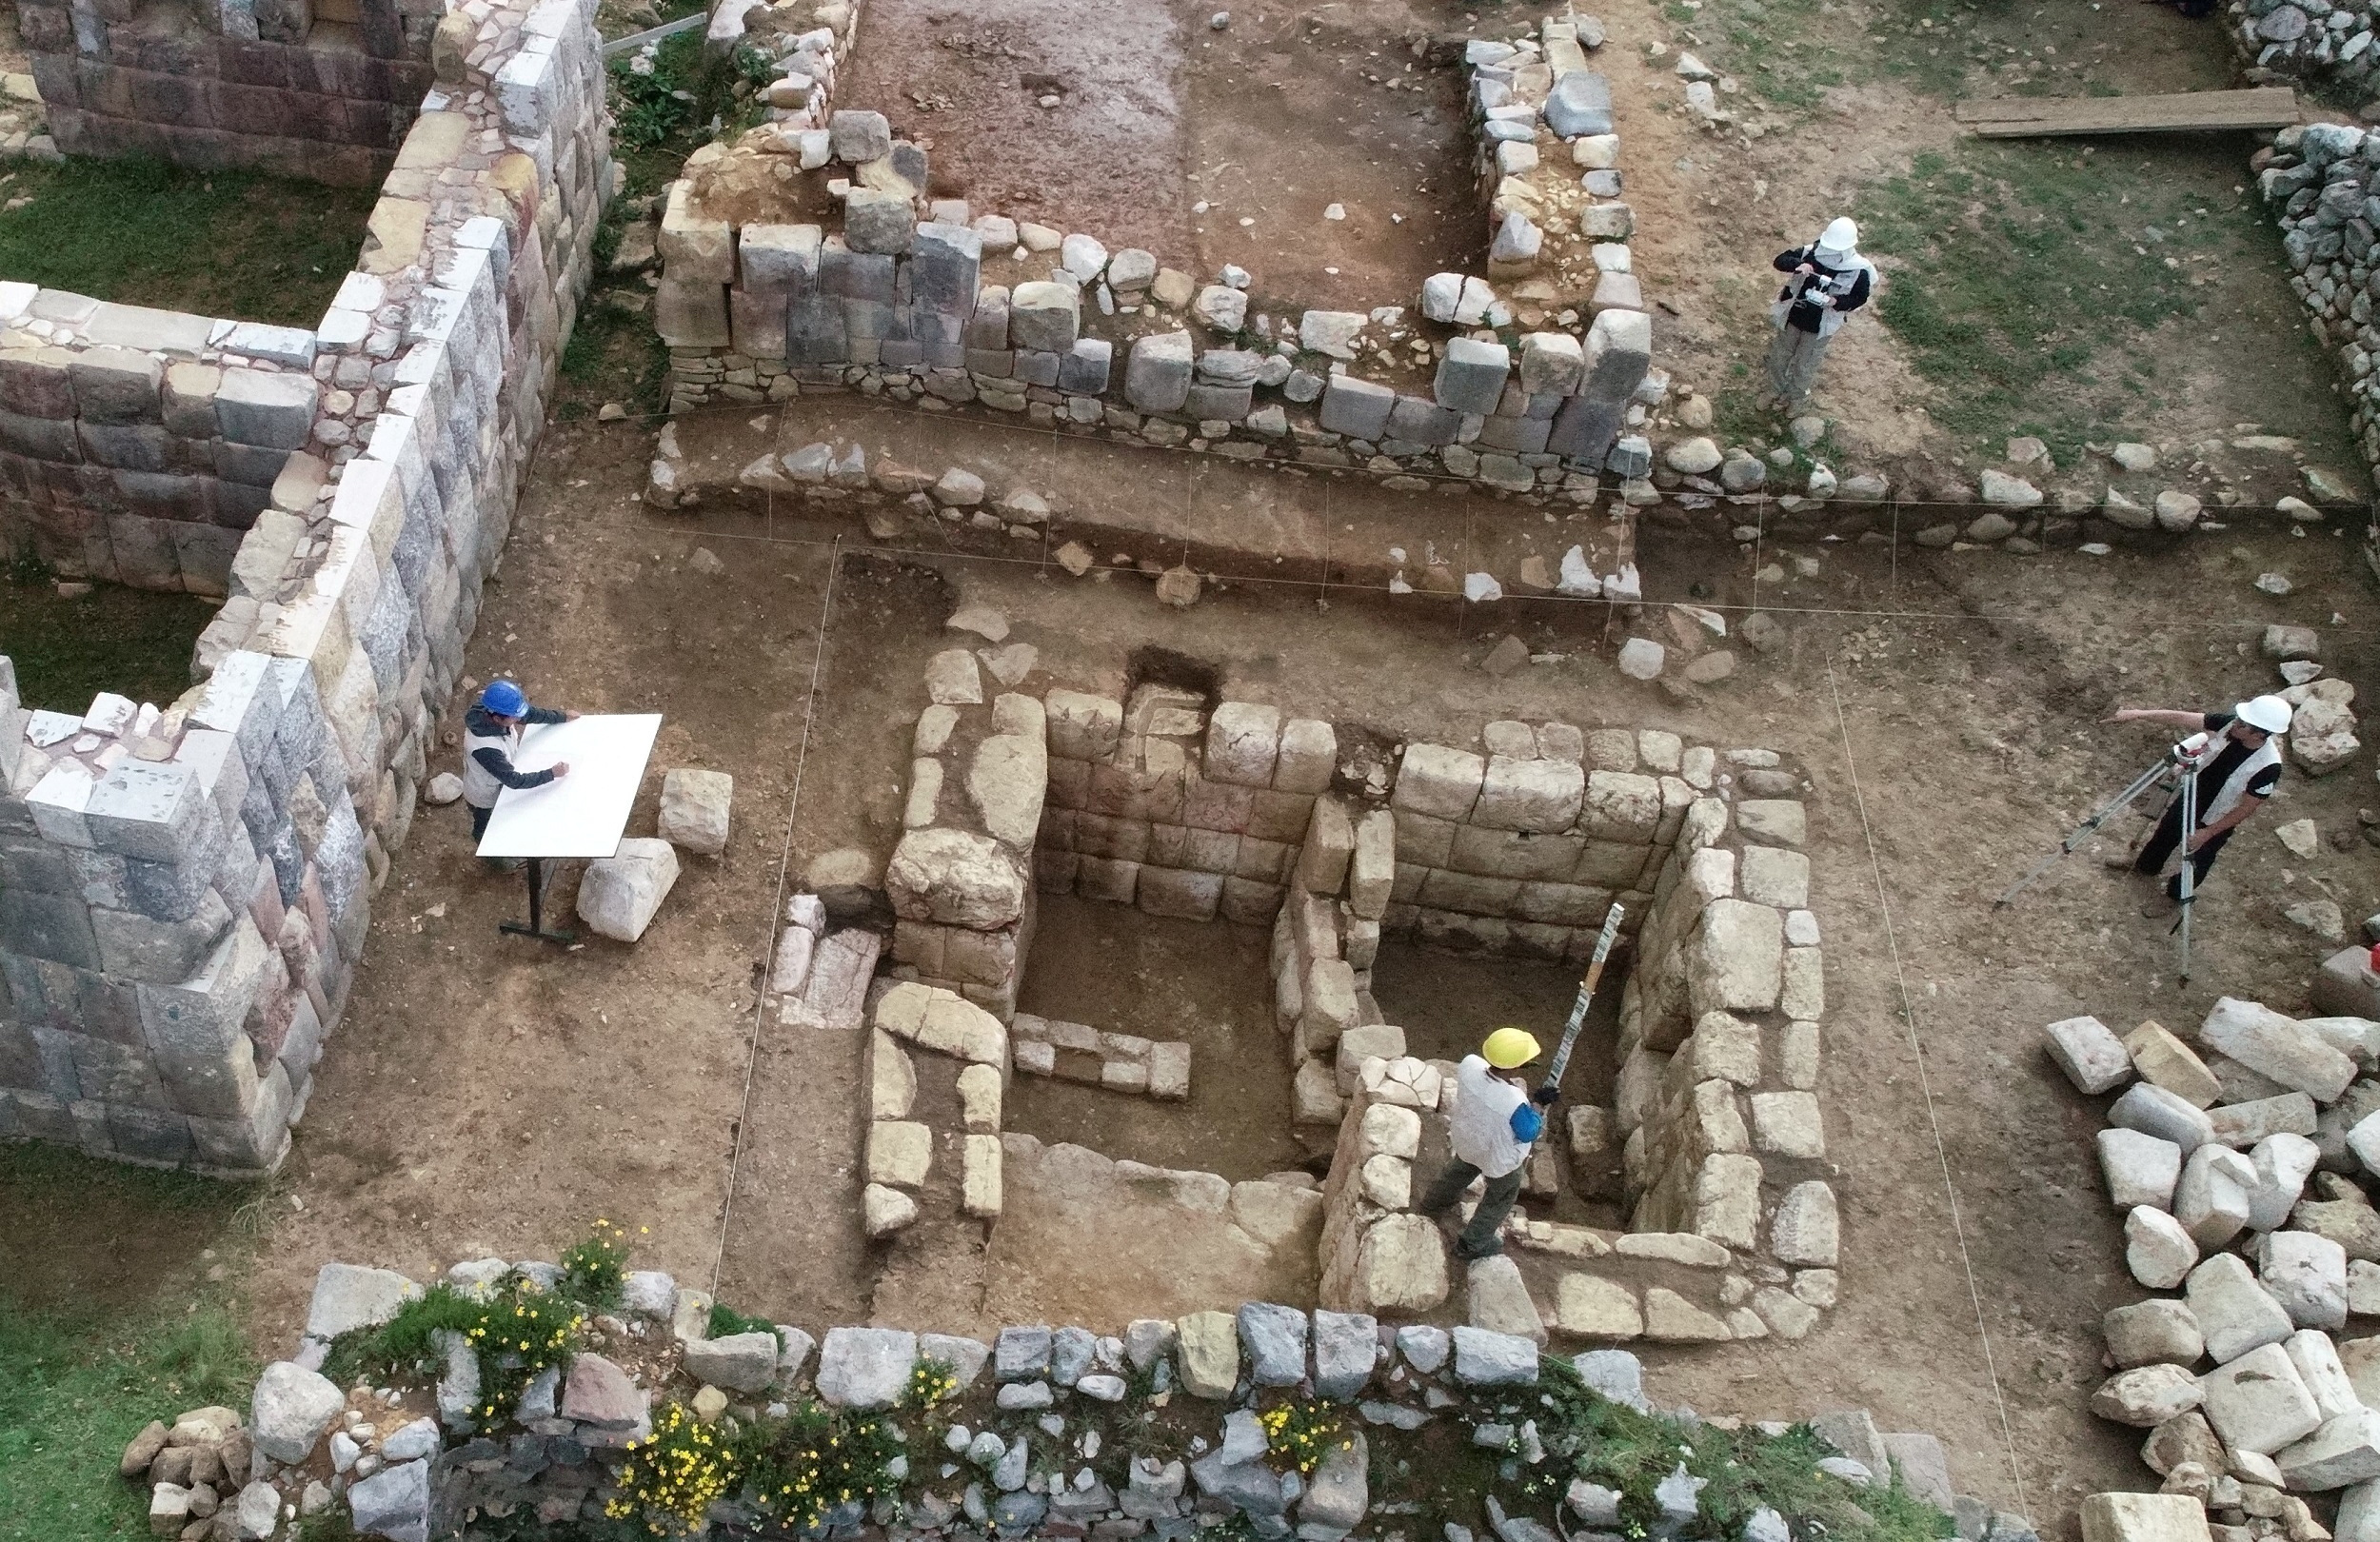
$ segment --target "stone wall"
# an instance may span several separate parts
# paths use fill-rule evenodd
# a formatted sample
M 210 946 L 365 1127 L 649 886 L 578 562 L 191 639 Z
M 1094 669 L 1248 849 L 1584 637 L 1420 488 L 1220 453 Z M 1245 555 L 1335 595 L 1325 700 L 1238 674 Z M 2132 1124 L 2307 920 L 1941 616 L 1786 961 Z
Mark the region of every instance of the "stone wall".
M 1557 1359 L 1525 1335 L 1472 1326 L 1390 1325 L 1369 1315 L 1251 1300 L 1235 1309 L 1084 1325 L 1008 1324 L 975 1337 L 884 1326 L 765 1324 L 714 1338 L 711 1295 L 652 1269 L 630 1272 L 614 1310 L 596 1311 L 519 1396 L 485 1403 L 478 1354 L 461 1335 L 435 1374 L 399 1372 L 385 1386 L 344 1389 L 319 1373 L 334 1340 L 371 1334 L 426 1289 L 394 1272 L 330 1262 L 321 1269 L 296 1354 L 266 1367 L 242 1409 L 206 1408 L 149 1424 L 116 1465 L 149 1493 L 152 1532 L 221 1538 L 288 1536 L 282 1514 L 322 1515 L 361 1536 L 536 1535 L 671 1527 L 624 1491 L 623 1450 L 694 1417 L 779 1444 L 788 1414 L 846 1417 L 835 1438 L 874 1437 L 863 1415 L 884 1414 L 893 1453 L 846 1467 L 813 1528 L 786 1529 L 764 1519 L 742 1473 L 727 1474 L 703 1523 L 735 1535 L 882 1535 L 893 1542 L 984 1535 L 1186 1539 L 1214 1529 L 1324 1542 L 1408 1516 L 1427 1530 L 1480 1528 L 1517 1538 L 1617 1532 L 1622 1515 L 1658 1507 L 1667 1530 L 1712 1535 L 1723 1522 L 1700 1504 L 1698 1472 L 1786 1433 L 1786 1424 L 1656 1407 L 1636 1355 L 1609 1348 Z M 1973 1542 L 2038 1542 L 2028 1522 L 1955 1493 L 1942 1442 L 1921 1433 L 1882 1433 L 1867 1410 L 1836 1409 L 1811 1418 L 1773 1495 L 1768 1459 L 1731 1496 L 1757 1535 L 1817 1535 L 1841 1523 L 1861 1487 L 1886 1482 Z M 1678 1443 L 1677 1471 L 1627 1469 L 1581 1413 L 1609 1401 L 1659 1420 Z M 484 1258 L 455 1264 L 439 1283 L 466 1298 L 501 1305 L 504 1292 L 565 1288 L 555 1264 Z M 1289 1407 L 1328 1438 L 1301 1461 L 1267 1430 Z M 929 1365 L 947 1378 L 937 1401 L 920 1403 L 912 1378 Z M 2140 1542 L 2188 1532 L 2093 1528 L 2093 1537 Z M 1421 1464 L 1447 1482 L 1418 1487 L 1404 1477 Z M 1159 1410 L 1181 1432 L 1147 1428 Z
M 1514 1330 L 1686 1341 L 1803 1335 L 1835 1299 L 1838 1216 L 1828 1176 L 1818 1082 L 1823 990 L 1815 917 L 1809 909 L 1804 819 L 1797 778 L 1770 751 L 1689 749 L 1669 734 L 1598 730 L 1582 749 L 1592 761 L 1672 766 L 1687 800 L 1664 816 L 1658 782 L 1629 769 L 1578 774 L 1577 731 L 1548 723 L 1534 733 L 1552 757 L 1524 756 L 1523 724 L 1491 725 L 1507 751 L 1485 761 L 1428 744 L 1408 747 L 1395 795 L 1398 884 L 1408 885 L 1404 829 L 1439 841 L 1478 829 L 1508 834 L 1506 812 L 1532 800 L 1545 806 L 1535 840 L 1556 842 L 1581 802 L 1607 827 L 1563 846 L 1564 861 L 1595 860 L 1594 840 L 1619 846 L 1613 810 L 1639 804 L 1626 826 L 1646 892 L 1620 895 L 1637 936 L 1620 1007 L 1617 1109 L 1573 1108 L 1566 1126 L 1575 1183 L 1595 1196 L 1617 1168 L 1631 1219 L 1626 1234 L 1530 1221 L 1519 1246 L 1560 1261 L 1532 1295 L 1517 1275 L 1503 1287 L 1474 1273 L 1470 1300 L 1503 1299 Z M 1298 1016 L 1299 1119 L 1307 1122 L 1344 1098 L 1326 1196 L 1322 1301 L 1352 1311 L 1429 1310 L 1446 1297 L 1448 1283 L 1436 1226 L 1413 1212 L 1415 1165 L 1426 1149 L 1442 1152 L 1456 1068 L 1405 1056 L 1402 1032 L 1368 1009 L 1367 975 L 1331 950 L 1365 956 L 1373 945 L 1313 896 L 1294 919 L 1285 912 L 1275 955 L 1308 961 Z M 1524 930 L 1544 923 L 1454 914 L 1435 940 L 1577 959 L 1596 934 L 1584 923 L 1559 940 Z M 1454 820 L 1458 791 L 1471 800 L 1469 823 Z M 1336 1047 L 1328 1062 L 1311 1045 L 1317 1033 Z M 1551 1189 L 1533 1164 L 1527 1187 Z M 1600 890 L 1596 923 L 1614 899 Z
M 160 713 L 104 695 L 68 735 L 53 718 L 24 722 L 11 683 L 0 696 L 8 732 L 0 740 L 0 1135 L 70 1141 L 96 1155 L 233 1173 L 269 1169 L 281 1159 L 322 1041 L 335 1026 L 368 923 L 369 895 L 408 830 L 437 714 L 451 691 L 585 275 L 596 217 L 612 185 L 591 4 L 547 0 L 486 16 L 467 82 L 426 98 L 361 262 L 312 335 L 315 397 L 307 452 L 284 463 L 279 518 L 261 518 L 231 563 L 238 590 L 201 642 L 206 682 Z
M 1397 827 L 1397 877 L 1384 926 L 1436 944 L 1583 962 L 1612 902 L 1625 906 L 1624 929 L 1640 926 L 1647 896 L 1690 807 L 1711 781 L 1714 752 L 1696 747 L 1688 778 L 1687 749 L 1675 734 L 1610 729 L 1585 733 L 1564 722 L 1490 724 L 1485 755 L 1423 742 L 1407 746 L 1391 801 Z
M 1563 11 L 1519 46 L 1550 62 L 1514 69 L 1515 44 L 1474 44 L 1474 89 L 1485 167 L 1512 167 L 1491 191 L 1497 234 L 1489 272 L 1527 281 L 1507 305 L 1478 277 L 1435 274 L 1417 299 L 1365 312 L 1307 310 L 1295 319 L 1249 313 L 1249 274 L 1233 267 L 1205 286 L 1151 253 L 971 209 L 963 200 L 925 200 L 927 151 L 894 138 L 882 113 L 839 109 L 823 129 L 771 124 L 691 158 L 662 220 L 656 326 L 672 352 L 672 410 L 848 388 L 1250 459 L 1465 480 L 1528 499 L 1593 503 L 1602 472 L 1640 481 L 1652 468 L 1650 444 L 1624 431 L 1645 407 L 1652 336 L 1623 245 L 1634 219 L 1617 198 L 1608 88 L 1584 63 L 1601 30 Z M 1548 154 L 1590 167 L 1583 183 L 1552 167 L 1534 177 L 1540 119 Z M 766 209 L 812 210 L 840 201 L 839 221 Z M 1570 576 L 1570 592 L 1597 592 L 1589 573 Z
M 2280 223 L 2292 287 L 2312 314 L 2309 326 L 2320 343 L 2336 354 L 2351 403 L 2350 423 L 2366 465 L 2380 478 L 2380 327 L 2373 324 L 2376 230 L 2380 230 L 2380 137 L 2346 125 L 2321 124 L 2281 130 L 2269 153 L 2260 152 L 2254 163 L 2259 188 Z M 2380 549 L 2380 524 L 2368 533 L 2367 560 Z M 2317 495 L 2349 497 L 2350 488 L 2316 488 Z
M 2359 104 L 2380 93 L 2380 49 L 2374 49 L 2374 26 L 2380 23 L 2380 10 L 2362 3 L 2332 4 L 2330 0 L 2231 0 L 2226 9 L 2231 36 L 2252 79 L 2261 83 L 2298 84 L 2342 105 Z
M 100 579 L 138 587 L 227 596 L 242 537 L 267 507 L 290 458 L 310 437 L 320 387 L 310 371 L 316 350 L 313 333 L 117 305 L 24 284 L 0 285 L 0 548 L 35 554 L 68 577 Z
M 101 0 L 89 5 L 25 4 L 17 13 L 55 143 L 69 154 L 153 156 L 202 168 L 243 168 L 343 186 L 369 186 L 387 171 L 430 79 L 431 41 L 446 7 L 437 0 L 178 0 L 137 7 L 132 0 Z
M 1050 789 L 1036 857 L 1036 881 L 1054 890 L 1137 907 L 1152 915 L 1266 925 L 1279 911 L 1319 794 L 1329 785 L 1336 765 L 1337 733 L 1326 722 L 1284 718 L 1274 706 L 1225 702 L 1209 711 L 1200 693 L 1142 683 L 1125 701 L 1056 690 L 1048 694 Z
M 927 668 L 929 705 L 921 717 L 914 741 L 902 836 L 886 866 L 885 886 L 897 917 L 891 951 L 896 961 L 915 968 L 920 978 L 990 1009 L 1004 1023 L 1012 1015 L 1031 939 L 1034 914 L 1033 854 L 1051 775 L 1043 702 L 1021 693 L 1000 694 L 984 711 L 983 669 L 975 654 L 960 647 L 939 654 Z

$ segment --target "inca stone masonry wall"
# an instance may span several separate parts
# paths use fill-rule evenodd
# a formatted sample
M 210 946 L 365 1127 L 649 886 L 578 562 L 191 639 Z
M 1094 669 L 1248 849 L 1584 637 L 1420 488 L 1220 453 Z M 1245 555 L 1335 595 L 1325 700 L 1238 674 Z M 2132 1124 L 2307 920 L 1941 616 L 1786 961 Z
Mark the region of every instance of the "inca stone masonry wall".
M 446 10 L 442 0 L 175 0 L 137 7 L 132 0 L 94 0 L 70 6 L 27 3 L 17 12 L 52 135 L 67 153 L 101 156 L 148 155 L 204 168 L 238 167 L 344 186 L 369 186 L 387 171 L 430 80 L 431 37 Z M 497 8 L 479 0 L 475 23 Z
M 67 576 L 219 597 L 228 595 L 236 552 L 295 452 L 311 437 L 320 386 L 311 373 L 316 345 L 311 331 L 223 321 L 117 305 L 24 284 L 0 284 L 0 549 L 33 552 Z
M 546 0 L 471 15 L 470 67 L 427 98 L 372 220 L 372 240 L 308 343 L 315 399 L 302 454 L 287 449 L 275 499 L 232 561 L 236 592 L 200 644 L 206 682 L 162 711 L 103 695 L 84 718 L 23 714 L 10 675 L 0 695 L 0 1136 L 70 1141 L 95 1155 L 227 1172 L 266 1171 L 280 1161 L 324 1040 L 335 1027 L 367 927 L 370 894 L 407 832 L 435 714 L 448 699 L 587 272 L 594 225 L 613 186 L 591 2 Z

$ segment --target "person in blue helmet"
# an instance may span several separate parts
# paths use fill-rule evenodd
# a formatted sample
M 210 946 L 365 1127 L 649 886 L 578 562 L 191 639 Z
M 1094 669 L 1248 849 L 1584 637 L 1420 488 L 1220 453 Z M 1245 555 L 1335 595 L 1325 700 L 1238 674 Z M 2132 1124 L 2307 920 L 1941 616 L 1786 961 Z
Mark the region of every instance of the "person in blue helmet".
M 565 761 L 544 770 L 522 772 L 513 765 L 525 727 L 578 719 L 578 711 L 531 707 L 518 683 L 499 678 L 484 689 L 477 703 L 466 712 L 462 799 L 470 811 L 474 846 L 484 835 L 501 789 L 537 787 L 568 775 L 569 767 Z M 493 866 L 508 872 L 520 865 L 518 859 L 492 859 Z

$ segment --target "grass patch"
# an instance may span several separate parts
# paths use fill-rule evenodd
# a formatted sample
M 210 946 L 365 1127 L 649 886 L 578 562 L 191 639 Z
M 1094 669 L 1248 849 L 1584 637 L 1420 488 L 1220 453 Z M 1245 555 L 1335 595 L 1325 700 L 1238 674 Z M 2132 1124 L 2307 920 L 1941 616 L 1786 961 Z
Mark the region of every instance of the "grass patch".
M 1937 1542 L 1954 1534 L 1953 1517 L 1911 1494 L 1894 1473 L 1890 1484 L 1858 1489 L 1816 1470 L 1816 1462 L 1836 1453 L 1807 1425 L 1795 1425 L 1774 1436 L 1748 1426 L 1732 1431 L 1637 1411 L 1604 1398 L 1585 1386 L 1568 1362 L 1551 1355 L 1540 1362 L 1540 1426 L 1545 1432 L 1550 1459 L 1527 1471 L 1520 1489 L 1535 1500 L 1558 1500 L 1574 1474 L 1619 1493 L 1622 1534 L 1640 1537 L 1653 1533 L 1662 1522 L 1655 1488 L 1679 1468 L 1700 1480 L 1696 1534 L 1737 1536 L 1755 1511 L 1765 1506 L 1793 1520 L 1796 1534 L 1819 1534 L 1834 1542 Z
M 147 1533 L 146 1493 L 116 1475 L 121 1449 L 148 1421 L 215 1402 L 244 1408 L 256 1363 L 242 1334 L 234 1297 L 207 1277 L 213 1260 L 231 1273 L 254 1228 L 266 1189 L 94 1161 L 69 1149 L 30 1144 L 0 1148 L 0 1542 L 111 1542 Z
M 169 1418 L 189 1408 L 218 1403 L 244 1408 L 255 1365 L 229 1306 L 220 1298 L 208 1298 L 184 1313 L 164 1308 L 124 1316 L 51 1317 L 0 1304 L 0 1537 L 11 1542 L 90 1542 L 146 1534 L 146 1491 L 120 1479 L 115 1469 L 122 1449 L 152 1417 Z
M 2271 264 L 2271 239 L 2249 196 L 2208 186 L 2170 163 L 2151 176 L 2126 156 L 2082 153 L 2072 148 L 1977 144 L 1916 157 L 1909 173 L 1874 185 L 1859 200 L 1864 247 L 1897 261 L 1887 274 L 1876 307 L 1924 377 L 1943 391 L 1932 414 L 1947 430 L 1989 444 L 2007 434 L 2038 433 L 2062 460 L 2139 410 L 2141 384 L 2154 367 L 2142 351 L 2153 328 L 2200 316 L 2199 283 L 2215 280 L 2231 263 Z
M 112 690 L 141 701 L 168 703 L 190 686 L 189 665 L 197 639 L 217 609 L 198 597 L 95 583 L 89 594 L 69 599 L 58 595 L 52 576 L 39 563 L 20 559 L 0 575 L 0 654 L 12 659 L 25 706 L 81 713 L 100 691 Z
M 201 172 L 148 160 L 99 161 L 77 158 L 61 167 L 22 166 L 0 176 L 0 270 L 16 279 L 118 302 L 211 316 L 312 327 L 356 260 L 375 193 L 229 171 Z

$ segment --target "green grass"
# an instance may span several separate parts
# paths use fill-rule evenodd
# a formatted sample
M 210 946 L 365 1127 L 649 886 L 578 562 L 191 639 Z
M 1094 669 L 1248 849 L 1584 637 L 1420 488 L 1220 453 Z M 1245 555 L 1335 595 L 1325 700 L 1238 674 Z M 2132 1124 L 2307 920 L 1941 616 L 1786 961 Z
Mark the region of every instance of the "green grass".
M 226 1280 L 237 1279 L 265 1190 L 99 1162 L 59 1148 L 28 1144 L 0 1148 L 0 1542 L 109 1542 L 146 1534 L 146 1493 L 116 1475 L 121 1448 L 149 1421 L 216 1402 L 244 1409 L 256 1362 L 242 1334 L 232 1288 L 209 1277 L 219 1264 Z
M 285 181 L 245 172 L 197 172 L 152 161 L 75 160 L 59 167 L 22 166 L 0 176 L 0 270 L 12 278 L 114 301 L 208 316 L 312 327 L 358 256 L 375 192 Z
M 1908 172 L 1868 188 L 1855 208 L 1869 253 L 1893 259 L 1876 308 L 1926 380 L 1942 389 L 1932 414 L 1947 430 L 1989 444 L 2009 434 L 2038 433 L 2064 463 L 2088 441 L 2143 414 L 2155 364 L 2145 347 L 2155 328 L 2199 315 L 2201 293 L 2191 279 L 2218 280 L 2228 263 L 2271 263 L 2271 240 L 2249 196 L 2174 168 L 2151 176 L 2130 155 L 2087 155 L 2068 147 L 1973 143 L 1949 154 L 1920 154 Z
M 137 700 L 168 703 L 190 686 L 189 665 L 197 638 L 216 610 L 197 597 L 97 584 L 82 598 L 61 598 L 52 581 L 34 564 L 20 563 L 0 573 L 0 653 L 13 660 L 21 696 L 26 706 L 81 713 L 101 690 L 116 691 Z
M 64 1542 L 139 1535 L 146 1530 L 146 1492 L 119 1478 L 115 1466 L 124 1445 L 153 1417 L 169 1420 L 188 1408 L 218 1403 L 244 1408 L 254 1364 L 232 1313 L 221 1299 L 209 1299 L 184 1313 L 162 1306 L 150 1313 L 119 1317 L 43 1316 L 0 1305 L 0 1537 L 11 1542 Z

